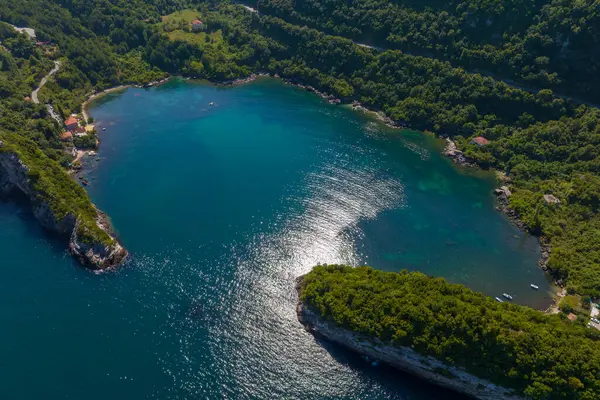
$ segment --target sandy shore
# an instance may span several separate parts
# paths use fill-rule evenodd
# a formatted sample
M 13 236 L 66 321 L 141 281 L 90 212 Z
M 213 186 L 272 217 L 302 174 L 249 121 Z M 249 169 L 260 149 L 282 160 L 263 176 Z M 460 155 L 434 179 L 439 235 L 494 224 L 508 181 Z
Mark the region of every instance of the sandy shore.
M 159 81 L 152 82 L 145 85 L 136 85 L 132 84 L 126 85 L 122 85 L 107 89 L 100 92 L 95 92 L 88 96 L 84 102 L 81 107 L 81 113 L 86 122 L 90 117 L 87 111 L 87 108 L 91 102 L 101 97 L 110 93 L 121 91 L 126 89 L 135 87 L 139 88 L 146 87 L 151 87 L 166 83 L 172 78 L 168 77 Z
M 110 88 L 103 91 L 97 93 L 93 93 L 92 95 L 88 97 L 81 107 L 81 112 L 86 122 L 89 118 L 89 114 L 87 112 L 87 107 L 90 102 L 107 94 L 127 89 L 128 88 L 133 87 L 133 85 L 121 85 L 116 87 Z

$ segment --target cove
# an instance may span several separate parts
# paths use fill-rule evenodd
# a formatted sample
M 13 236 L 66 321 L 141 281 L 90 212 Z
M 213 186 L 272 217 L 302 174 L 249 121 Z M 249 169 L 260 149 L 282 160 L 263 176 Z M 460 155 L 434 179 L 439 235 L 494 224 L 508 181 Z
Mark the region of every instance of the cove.
M 418 132 L 392 130 L 344 107 L 329 105 L 316 96 L 269 78 L 228 89 L 178 80 L 151 90 L 133 89 L 99 98 L 88 110 L 104 130 L 98 159 L 87 159 L 85 172 L 92 200 L 111 216 L 115 229 L 132 256 L 127 265 L 117 272 L 95 276 L 76 266 L 56 240 L 46 236 L 22 204 L 0 203 L 2 266 L 0 273 L 1 320 L 8 329 L 1 331 L 0 369 L 7 399 L 117 398 L 154 399 L 240 398 L 409 399 L 461 398 L 409 377 L 374 366 L 334 346 L 318 342 L 299 325 L 295 312 L 294 279 L 318 263 L 366 264 L 385 270 L 411 269 L 438 276 L 493 296 L 511 292 L 517 302 L 539 308 L 548 304 L 548 282 L 536 263 L 540 253 L 536 240 L 512 227 L 494 208 L 492 190 L 495 184 L 492 175 L 459 171 L 439 153 L 439 141 Z M 528 288 L 531 282 L 541 286 L 537 292 Z

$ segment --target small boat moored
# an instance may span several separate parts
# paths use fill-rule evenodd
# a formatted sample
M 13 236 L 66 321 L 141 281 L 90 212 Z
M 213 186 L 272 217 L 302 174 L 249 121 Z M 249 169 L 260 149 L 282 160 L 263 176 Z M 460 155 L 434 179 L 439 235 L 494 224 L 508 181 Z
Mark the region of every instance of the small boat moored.
M 530 284 L 530 287 L 536 290 L 540 289 L 539 288 L 539 286 L 532 284 Z
M 210 102 L 209 104 L 210 106 L 214 106 L 216 104 L 214 102 Z
M 498 302 L 503 303 L 503 300 L 498 297 L 495 297 L 495 300 Z
M 505 297 L 507 299 L 512 301 L 513 299 L 514 298 L 510 295 L 506 293 L 503 293 L 503 297 Z

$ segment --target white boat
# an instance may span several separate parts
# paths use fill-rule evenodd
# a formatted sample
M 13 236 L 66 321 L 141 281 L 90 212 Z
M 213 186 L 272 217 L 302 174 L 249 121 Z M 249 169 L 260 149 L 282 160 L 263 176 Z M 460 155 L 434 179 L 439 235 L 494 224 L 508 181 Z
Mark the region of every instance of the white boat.
M 540 289 L 539 288 L 537 285 L 532 284 L 530 285 L 531 287 L 532 288 L 536 290 Z
M 506 293 L 503 293 L 503 297 L 504 297 L 509 300 L 513 300 L 513 297 L 510 295 Z
M 502 303 L 504 301 L 498 297 L 495 297 L 495 300 L 498 302 Z
M 216 104 L 214 102 L 210 102 L 209 104 L 210 106 L 214 106 Z

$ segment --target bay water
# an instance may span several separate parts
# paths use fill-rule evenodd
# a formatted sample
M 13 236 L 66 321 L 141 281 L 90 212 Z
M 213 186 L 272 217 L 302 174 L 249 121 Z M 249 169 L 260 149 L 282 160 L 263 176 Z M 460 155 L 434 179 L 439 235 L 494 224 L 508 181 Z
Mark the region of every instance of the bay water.
M 85 159 L 85 172 L 92 201 L 109 214 L 119 236 L 132 257 L 119 271 L 95 275 L 79 267 L 65 252 L 65 243 L 40 229 L 25 203 L 0 202 L 0 300 L 4 306 L 0 308 L 0 397 L 7 399 L 411 399 L 437 399 L 462 398 L 410 377 L 370 363 L 334 345 L 318 341 L 297 322 L 294 280 L 318 263 L 366 264 L 389 271 L 418 270 L 496 297 L 509 292 L 516 302 L 541 309 L 549 304 L 549 282 L 537 265 L 539 249 L 536 239 L 517 230 L 495 210 L 492 191 L 497 183 L 490 173 L 460 170 L 439 154 L 441 141 L 420 132 L 393 130 L 345 107 L 330 105 L 314 95 L 271 79 L 262 79 L 249 84 L 228 88 L 177 80 L 153 89 L 130 89 L 101 98 L 88 110 L 97 122 L 102 142 L 98 156 Z M 541 286 L 539 291 L 530 290 L 530 282 Z

